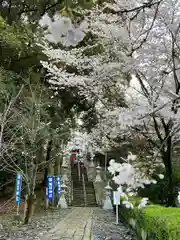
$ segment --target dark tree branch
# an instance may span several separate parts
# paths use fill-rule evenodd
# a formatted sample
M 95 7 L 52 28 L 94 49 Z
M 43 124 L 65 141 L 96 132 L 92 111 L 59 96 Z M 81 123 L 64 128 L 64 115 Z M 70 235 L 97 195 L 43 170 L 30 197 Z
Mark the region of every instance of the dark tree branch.
M 150 144 L 151 142 L 151 145 L 157 148 L 161 147 L 160 146 L 157 142 L 153 141 L 150 137 L 149 139 L 149 135 L 148 137 L 147 134 L 142 131 L 140 131 L 142 130 L 137 127 L 131 127 L 132 129 L 140 133 L 141 135 L 142 133 L 142 137 L 143 135 Z
M 149 28 L 150 29 L 148 29 L 141 34 L 138 38 L 143 35 L 145 34 L 146 35 L 143 39 L 139 44 L 137 47 L 133 47 L 131 50 L 130 56 L 132 56 L 133 52 L 141 48 L 144 43 L 146 42 L 149 35 L 153 27 L 158 13 L 160 3 L 164 0 L 162 0 L 155 3 L 153 3 L 152 2 L 151 7 L 155 5 L 157 5 L 156 8 L 152 22 Z M 147 2 L 148 6 L 145 5 L 147 4 L 142 5 L 145 6 L 147 7 L 145 7 L 138 11 L 138 14 L 134 15 L 137 17 L 137 16 L 142 9 L 144 10 L 144 9 L 148 7 L 149 9 L 150 3 L 148 4 Z M 136 17 L 134 17 L 129 20 L 131 21 Z
M 62 4 L 63 1 L 62 0 L 58 1 L 58 2 L 53 4 L 49 6 L 45 6 L 43 10 L 42 9 L 41 13 L 38 8 L 34 8 L 24 9 L 22 10 L 17 14 L 21 16 L 23 13 L 34 12 L 40 12 L 40 17 L 41 16 L 43 16 L 47 11 L 52 9 L 53 8 L 57 7 L 58 5 Z
M 154 0 L 150 0 L 147 2 L 142 4 L 141 6 L 130 9 L 125 9 L 118 11 L 115 12 L 118 13 L 122 14 L 126 13 L 129 13 L 137 11 L 139 13 L 141 11 L 147 9 L 145 8 L 150 8 L 156 5 L 158 5 L 165 0 L 161 0 L 154 2 L 152 1 Z M 137 18 L 137 15 L 136 16 Z
M 166 133 L 167 128 L 166 124 L 163 118 L 161 117 L 160 119 Z
M 143 92 L 147 99 L 149 99 L 149 95 L 148 91 L 143 82 L 139 73 L 137 72 L 136 71 L 136 76 L 139 81 Z
M 162 145 L 163 142 L 163 139 L 161 135 L 157 121 L 155 117 L 153 117 L 154 127 L 157 135 Z

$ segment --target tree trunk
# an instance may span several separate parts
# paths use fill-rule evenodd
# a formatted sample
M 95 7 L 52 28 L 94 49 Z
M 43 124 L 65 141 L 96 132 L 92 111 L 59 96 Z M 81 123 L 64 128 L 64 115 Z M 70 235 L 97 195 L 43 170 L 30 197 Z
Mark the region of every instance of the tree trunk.
M 52 147 L 51 155 L 50 159 L 48 163 L 48 176 L 54 176 L 54 153 L 55 153 L 53 148 Z M 52 206 L 54 206 L 54 200 L 53 200 L 48 203 Z M 54 181 L 54 185 L 55 187 L 55 183 Z M 55 179 L 54 180 L 55 182 Z
M 48 169 L 48 163 L 50 159 L 52 149 L 52 145 L 53 141 L 51 140 L 49 140 L 48 143 L 46 157 L 46 165 L 45 169 L 44 174 L 43 186 L 46 188 L 47 187 L 47 183 Z
M 34 191 L 35 191 L 36 181 L 37 165 L 36 165 L 32 163 L 32 166 L 29 171 L 29 175 L 28 177 L 30 180 L 30 184 L 28 186 L 28 194 L 26 195 L 26 199 L 24 213 L 24 224 L 28 224 L 31 220 L 31 218 L 33 213 L 35 202 L 36 197 Z
M 167 144 L 167 149 L 165 153 L 164 154 L 164 160 L 166 171 L 167 178 L 168 182 L 168 191 L 167 202 L 167 206 L 175 206 L 175 199 L 176 197 L 174 193 L 173 175 L 172 162 L 172 157 L 171 153 L 172 147 L 172 142 L 171 137 L 168 137 Z
M 43 184 L 44 188 L 45 204 L 45 208 L 47 209 L 49 205 L 49 202 L 46 195 L 47 188 L 48 184 L 47 185 L 48 170 L 48 164 L 50 160 L 52 148 L 52 143 L 53 143 L 52 139 L 48 141 L 46 153 L 46 166 L 44 172 L 44 177 Z
M 31 195 L 26 195 L 25 211 L 24 225 L 25 224 L 29 224 L 31 222 L 32 214 L 33 216 L 34 205 L 36 197 L 34 194 L 29 194 Z
M 61 156 L 57 156 L 55 159 L 55 165 L 54 172 L 55 176 L 60 176 L 61 174 L 61 163 L 62 161 Z M 57 193 L 57 189 L 55 190 L 56 192 L 55 197 L 56 195 L 55 200 L 55 201 L 56 206 L 59 200 L 59 194 Z
M 51 161 L 49 161 L 48 166 L 48 176 L 53 176 L 54 175 L 53 162 Z M 54 201 L 52 200 L 50 203 L 47 197 L 46 198 L 46 210 L 49 206 L 49 204 L 54 205 Z M 47 186 L 46 189 L 47 191 Z

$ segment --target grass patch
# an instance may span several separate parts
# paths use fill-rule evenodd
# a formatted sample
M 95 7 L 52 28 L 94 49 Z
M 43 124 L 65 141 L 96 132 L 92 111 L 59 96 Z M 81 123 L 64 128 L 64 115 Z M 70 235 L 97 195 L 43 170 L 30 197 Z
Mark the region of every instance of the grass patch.
M 140 209 L 139 210 L 136 206 L 134 209 L 127 209 L 123 206 L 120 207 L 120 215 L 122 215 L 125 220 L 136 230 L 138 237 L 138 239 L 149 240 L 179 240 L 180 238 L 180 208 L 166 207 L 158 205 L 153 205 L 151 204 L 144 208 Z M 139 198 L 134 198 L 130 201 L 136 205 L 139 203 Z

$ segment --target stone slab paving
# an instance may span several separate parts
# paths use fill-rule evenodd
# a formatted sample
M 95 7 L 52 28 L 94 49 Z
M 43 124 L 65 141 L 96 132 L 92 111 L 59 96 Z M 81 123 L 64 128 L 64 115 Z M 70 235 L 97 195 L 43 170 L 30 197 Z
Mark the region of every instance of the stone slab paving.
M 40 238 L 42 240 L 135 240 L 136 238 L 134 233 L 131 229 L 126 226 L 121 222 L 117 225 L 115 223 L 115 215 L 113 211 L 105 211 L 99 208 L 91 208 L 77 207 L 72 209 L 72 211 L 56 225 L 56 227 L 51 230 L 45 235 Z
M 76 207 L 63 219 L 56 225 L 56 227 L 49 231 L 46 235 L 41 237 L 40 239 L 43 240 L 90 240 L 92 239 L 91 234 L 92 223 L 93 215 L 93 208 Z
M 115 220 L 116 222 L 115 214 L 114 212 L 110 210 L 106 211 L 102 209 L 98 208 L 94 210 L 93 219 L 93 225 L 92 229 L 93 233 L 93 240 L 135 240 L 137 239 L 135 233 L 126 225 L 120 219 L 118 225 L 116 225 Z

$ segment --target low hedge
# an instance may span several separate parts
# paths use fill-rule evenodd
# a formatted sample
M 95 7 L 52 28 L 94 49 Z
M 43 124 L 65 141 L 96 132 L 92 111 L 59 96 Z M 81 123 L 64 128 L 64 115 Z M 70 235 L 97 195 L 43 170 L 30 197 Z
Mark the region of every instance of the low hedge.
M 129 225 L 136 230 L 138 239 L 143 240 L 180 240 L 180 208 L 170 208 L 172 207 L 167 208 L 162 206 L 156 205 L 148 205 L 147 207 L 140 209 L 139 210 L 136 206 L 134 209 L 128 209 L 123 206 L 120 206 L 119 210 L 119 214 L 127 221 Z M 136 202 L 135 198 L 130 202 Z

